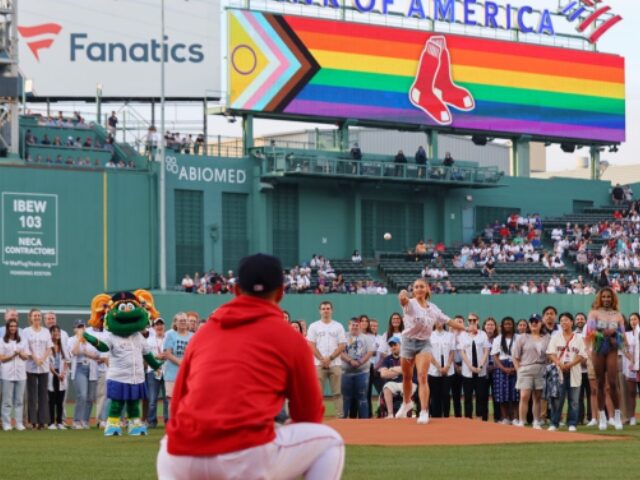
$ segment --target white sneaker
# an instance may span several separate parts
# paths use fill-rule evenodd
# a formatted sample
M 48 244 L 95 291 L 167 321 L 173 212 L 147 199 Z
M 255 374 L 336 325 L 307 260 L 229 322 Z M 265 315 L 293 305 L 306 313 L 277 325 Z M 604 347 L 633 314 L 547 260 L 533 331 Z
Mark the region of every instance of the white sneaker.
M 593 418 L 586 424 L 586 427 L 593 427 L 597 425 L 598 425 L 597 419 Z
M 25 431 L 26 429 L 26 427 L 22 424 L 17 424 L 15 428 L 17 429 L 15 430 L 21 431 Z
M 90 427 L 88 423 L 86 422 L 82 422 L 82 429 L 88 430 L 89 428 L 90 430 Z
M 12 430 L 12 426 L 10 425 L 4 425 L 3 427 L 3 431 L 10 431 Z
M 51 424 L 50 426 L 49 424 L 48 430 L 56 430 L 59 428 L 55 425 L 57 424 Z
M 429 422 L 429 415 L 427 411 L 423 410 L 421 411 L 420 412 L 419 417 L 417 421 L 418 424 L 428 424 Z
M 603 431 L 607 429 L 608 424 L 605 413 L 604 411 L 600 411 L 599 418 L 599 430 Z
M 551 431 L 557 431 L 557 427 L 556 427 L 553 425 L 552 425 L 546 430 Z
M 559 427 L 563 427 L 567 425 L 566 424 L 564 421 L 562 421 L 559 423 Z
M 636 416 L 632 417 L 631 417 L 629 421 L 629 425 L 632 426 L 633 426 L 637 425 L 637 421 L 635 417 Z
M 623 429 L 623 425 L 621 419 L 621 414 L 620 410 L 615 410 L 614 417 L 614 426 L 616 430 L 621 430 Z
M 511 423 L 512 422 L 508 419 L 504 419 L 499 422 L 499 423 L 503 425 L 510 425 Z
M 107 422 L 105 421 L 101 421 L 99 424 L 99 428 L 103 430 L 106 428 L 107 424 Z
M 578 429 L 574 426 L 569 426 L 568 431 L 571 432 L 576 432 L 577 430 Z
M 399 419 L 402 418 L 407 418 L 407 414 L 414 408 L 414 403 L 412 400 L 411 402 L 402 404 L 395 416 L 395 418 Z
M 513 425 L 517 427 L 524 427 L 525 425 L 524 421 L 514 420 Z
M 81 423 L 79 422 L 73 422 L 72 427 L 70 427 L 74 430 L 79 430 L 83 429 L 83 427 Z
M 57 428 L 60 430 L 65 430 L 68 428 L 63 424 L 61 423 L 57 425 Z
M 540 430 L 542 430 L 542 425 L 540 421 L 536 420 L 534 420 L 532 425 L 533 429 Z

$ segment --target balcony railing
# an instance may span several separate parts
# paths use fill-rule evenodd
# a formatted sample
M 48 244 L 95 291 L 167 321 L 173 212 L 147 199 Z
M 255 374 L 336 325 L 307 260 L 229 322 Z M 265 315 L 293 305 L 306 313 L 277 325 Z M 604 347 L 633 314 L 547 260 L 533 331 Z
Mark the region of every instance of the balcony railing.
M 368 180 L 389 180 L 414 182 L 493 186 L 504 176 L 496 167 L 479 167 L 469 162 L 457 162 L 452 166 L 446 166 L 440 161 L 433 161 L 423 165 L 412 163 L 395 163 L 391 157 L 380 155 L 366 155 L 360 160 L 353 159 L 348 153 L 328 152 L 293 151 L 270 147 L 258 147 L 250 150 L 251 156 L 262 161 L 262 176 L 270 177 L 299 176 L 345 178 Z

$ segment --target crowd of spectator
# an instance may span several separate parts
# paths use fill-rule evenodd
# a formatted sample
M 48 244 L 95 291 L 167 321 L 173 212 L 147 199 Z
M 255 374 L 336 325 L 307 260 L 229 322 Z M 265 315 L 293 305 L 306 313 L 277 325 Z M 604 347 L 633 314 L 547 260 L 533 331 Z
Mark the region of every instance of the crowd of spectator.
M 193 134 L 182 134 L 179 132 L 166 131 L 164 136 L 165 148 L 179 154 L 183 154 L 206 155 L 206 141 L 203 133 L 194 136 Z M 155 126 L 150 126 L 144 140 L 146 155 L 153 155 L 157 150 L 160 140 L 160 136 Z
M 59 326 L 54 312 L 43 313 L 37 309 L 31 309 L 27 316 L 27 325 L 21 324 L 17 309 L 7 308 L 4 315 L 5 320 L 0 330 L 0 384 L 2 388 L 2 431 L 34 429 L 44 430 L 88 429 L 95 422 L 95 426 L 105 429 L 110 400 L 106 398 L 107 369 L 110 354 L 100 352 L 84 339 L 83 334 L 87 332 L 100 339 L 104 330 L 88 326 L 83 318 L 73 322 L 73 332 L 67 332 Z M 187 344 L 203 322 L 197 312 L 178 312 L 170 323 L 158 317 L 142 333 L 154 355 L 165 363 L 157 372 L 146 366 L 146 384 L 148 399 L 143 402 L 142 420 L 151 428 L 158 427 L 158 416 L 163 415 L 165 425 L 169 417 L 170 394 Z M 75 395 L 75 406 L 72 417 L 67 417 L 65 399 L 72 388 Z M 163 405 L 162 411 L 157 407 Z
M 464 332 L 455 333 L 439 322 L 430 337 L 433 361 L 428 373 L 428 383 L 431 391 L 429 409 L 431 417 L 476 417 L 488 422 L 490 416 L 489 402 L 493 402 L 493 421 L 522 428 L 528 423 L 535 429 L 542 429 L 546 424 L 551 432 L 567 425 L 570 432 L 575 432 L 577 425 L 598 426 L 597 384 L 591 359 L 592 344 L 586 340 L 587 316 L 583 313 L 558 312 L 554 306 L 548 306 L 542 312 L 520 320 L 507 316 L 499 322 L 489 316 L 482 321 L 476 313 L 454 316 L 455 320 L 466 327 Z M 320 305 L 320 319 L 307 327 L 307 322 L 292 320 L 289 313 L 285 311 L 285 319 L 308 340 L 313 350 L 321 387 L 328 381 L 336 417 L 350 418 L 392 417 L 402 402 L 402 371 L 400 367 L 400 351 L 404 327 L 402 315 L 397 312 L 391 313 L 385 333 L 378 321 L 365 314 L 350 318 L 347 331 L 335 318 L 332 303 L 323 300 Z M 640 315 L 634 312 L 626 320 L 626 349 L 620 351 L 620 412 L 615 410 L 607 392 L 606 413 L 608 424 L 620 429 L 623 423 L 635 425 L 636 393 L 640 363 L 639 349 Z M 374 388 L 379 401 L 377 411 L 370 401 Z M 409 416 L 415 415 L 420 409 L 418 395 L 413 395 L 416 408 Z M 413 393 L 418 385 L 414 370 Z M 565 399 L 568 405 L 567 414 L 563 416 Z M 569 366 L 558 374 L 561 365 Z
M 201 274 L 197 272 L 192 276 L 185 274 L 181 282 L 181 288 L 184 292 L 204 295 L 207 294 L 223 294 L 232 293 L 233 287 L 236 279 L 233 271 L 229 270 L 226 275 L 218 273 L 214 270 Z

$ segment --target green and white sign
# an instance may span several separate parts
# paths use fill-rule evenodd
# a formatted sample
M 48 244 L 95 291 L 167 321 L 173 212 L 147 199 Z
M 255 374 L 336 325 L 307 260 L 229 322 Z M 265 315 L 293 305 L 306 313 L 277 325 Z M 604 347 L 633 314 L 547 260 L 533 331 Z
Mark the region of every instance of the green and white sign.
M 14 276 L 52 277 L 52 267 L 58 266 L 58 196 L 53 194 L 2 192 L 1 206 L 2 216 L 1 226 L 2 246 L 2 263 L 9 267 L 9 275 Z

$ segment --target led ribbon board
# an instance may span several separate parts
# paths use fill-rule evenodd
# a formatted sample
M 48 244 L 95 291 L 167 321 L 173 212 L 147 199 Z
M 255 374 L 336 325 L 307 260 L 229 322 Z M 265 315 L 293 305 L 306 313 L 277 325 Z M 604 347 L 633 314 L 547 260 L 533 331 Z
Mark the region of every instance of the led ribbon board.
M 622 142 L 625 138 L 625 83 L 624 58 L 615 55 L 380 26 L 241 10 L 228 10 L 228 104 L 230 109 L 275 115 L 333 120 L 358 119 L 364 122 L 396 123 L 510 135 L 529 135 L 535 138 L 556 138 L 605 142 Z

